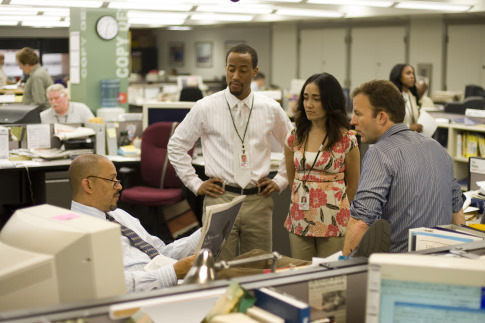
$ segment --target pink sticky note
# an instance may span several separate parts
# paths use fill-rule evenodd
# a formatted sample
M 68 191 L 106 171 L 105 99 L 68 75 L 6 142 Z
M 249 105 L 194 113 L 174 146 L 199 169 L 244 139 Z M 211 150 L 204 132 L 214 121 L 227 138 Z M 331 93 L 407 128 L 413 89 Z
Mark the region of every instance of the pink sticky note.
M 66 214 L 56 215 L 58 216 L 53 216 L 53 220 L 54 219 L 61 221 L 64 221 L 69 220 L 80 217 L 80 215 L 73 213 L 64 213 Z

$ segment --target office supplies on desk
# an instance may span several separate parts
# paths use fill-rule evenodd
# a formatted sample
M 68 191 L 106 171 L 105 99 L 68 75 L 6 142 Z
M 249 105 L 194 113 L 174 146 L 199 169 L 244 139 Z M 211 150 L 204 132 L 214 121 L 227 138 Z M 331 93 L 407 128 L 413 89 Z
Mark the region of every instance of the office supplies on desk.
M 305 323 L 310 322 L 310 306 L 304 302 L 297 299 L 285 293 L 280 292 L 275 289 L 263 287 L 254 290 L 256 301 L 255 305 L 276 315 L 285 319 L 285 322 L 298 322 Z

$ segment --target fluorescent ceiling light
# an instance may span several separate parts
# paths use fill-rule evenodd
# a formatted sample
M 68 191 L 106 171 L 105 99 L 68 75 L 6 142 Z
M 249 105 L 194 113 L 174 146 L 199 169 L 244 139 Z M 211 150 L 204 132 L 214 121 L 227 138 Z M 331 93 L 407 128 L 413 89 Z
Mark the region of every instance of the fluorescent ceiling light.
M 252 21 L 254 17 L 255 16 L 249 15 L 234 15 L 224 14 L 226 15 L 220 14 L 193 14 L 190 19 L 192 20 L 213 21 L 230 21 L 245 22 Z
M 265 0 L 265 1 L 269 2 L 267 1 L 272 2 L 281 2 L 294 3 L 298 3 L 304 1 L 302 0 Z
M 176 13 L 149 11 L 130 11 L 132 10 L 128 11 L 127 15 L 129 19 L 133 18 L 134 19 L 138 18 L 141 19 L 180 19 L 185 20 L 188 16 L 188 14 L 184 13 Z
M 443 11 L 454 11 L 461 12 L 468 11 L 473 6 L 468 5 L 464 5 L 452 4 L 432 2 L 412 1 L 407 2 L 401 2 L 396 4 L 395 8 L 408 9 L 430 10 Z
M 108 6 L 109 8 L 122 9 L 127 9 L 150 10 L 174 11 L 189 11 L 192 9 L 192 5 L 186 4 L 177 5 L 165 4 L 161 3 L 161 1 L 155 2 L 138 1 L 128 2 L 117 2 L 111 1 Z
M 181 31 L 192 30 L 193 28 L 189 26 L 171 26 L 166 29 L 171 30 L 176 30 Z
M 394 3 L 394 1 L 368 1 L 348 0 L 307 0 L 307 3 L 314 4 L 319 4 L 340 5 L 355 5 L 360 6 L 381 7 L 391 7 Z
M 219 13 L 233 13 L 238 14 L 236 13 L 245 14 L 268 14 L 272 13 L 274 9 L 269 6 L 261 6 L 233 5 L 209 6 L 198 6 L 196 11 L 200 12 Z
M 186 19 L 168 19 L 140 18 L 129 18 L 127 22 L 131 25 L 143 25 L 147 24 L 148 25 L 152 24 L 153 25 L 157 24 L 162 25 L 180 25 L 184 24 L 185 20 Z
M 10 5 L 21 5 L 42 6 L 46 6 L 50 7 L 51 6 L 64 8 L 69 7 L 76 7 L 95 8 L 99 8 L 103 5 L 103 1 L 93 0 L 41 0 L 43 1 L 37 0 L 10 0 Z
M 69 27 L 70 23 L 68 22 L 61 21 L 55 22 L 36 22 L 26 21 L 22 21 L 21 25 L 23 26 L 38 27 L 47 27 L 45 28 L 52 27 Z
M 343 13 L 338 12 L 334 11 L 311 10 L 292 9 L 288 8 L 286 9 L 278 9 L 275 14 L 281 15 L 298 16 L 317 17 L 338 18 L 343 16 Z
M 0 25 L 3 26 L 17 26 L 19 21 L 6 21 L 2 19 L 0 19 Z
M 10 21 L 15 20 L 19 20 L 38 21 L 52 21 L 52 22 L 61 20 L 61 17 L 49 16 L 42 16 L 38 15 L 32 16 L 4 16 L 0 15 L 0 20 L 8 20 Z

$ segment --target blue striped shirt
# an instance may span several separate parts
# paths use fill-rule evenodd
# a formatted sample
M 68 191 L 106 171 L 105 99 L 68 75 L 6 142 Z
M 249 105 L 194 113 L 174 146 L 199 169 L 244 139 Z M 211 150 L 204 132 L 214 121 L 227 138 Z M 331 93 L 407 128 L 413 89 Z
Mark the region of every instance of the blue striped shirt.
M 163 266 L 155 270 L 149 271 L 144 271 L 144 267 L 151 261 L 150 257 L 145 253 L 132 245 L 127 237 L 121 236 L 122 241 L 123 259 L 127 292 L 143 291 L 168 287 L 176 285 L 178 280 L 173 265 Z M 193 255 L 200 237 L 200 229 L 188 237 L 179 239 L 167 246 L 160 238 L 151 235 L 143 228 L 138 219 L 133 217 L 122 209 L 117 209 L 108 213 L 119 222 L 119 223 L 135 231 L 141 238 L 155 247 L 160 254 L 178 260 Z M 72 201 L 71 208 L 73 211 L 92 216 L 102 219 L 106 219 L 105 213 L 101 210 Z
M 430 227 L 452 223 L 452 214 L 458 212 L 463 204 L 461 189 L 454 176 L 452 159 L 442 146 L 436 141 L 410 130 L 405 124 L 399 123 L 388 129 L 366 153 L 363 160 L 362 170 L 357 193 L 351 205 L 351 215 L 354 219 L 361 220 L 370 226 L 374 221 L 381 218 L 389 221 L 392 228 L 390 252 L 408 252 L 408 229 L 422 227 Z

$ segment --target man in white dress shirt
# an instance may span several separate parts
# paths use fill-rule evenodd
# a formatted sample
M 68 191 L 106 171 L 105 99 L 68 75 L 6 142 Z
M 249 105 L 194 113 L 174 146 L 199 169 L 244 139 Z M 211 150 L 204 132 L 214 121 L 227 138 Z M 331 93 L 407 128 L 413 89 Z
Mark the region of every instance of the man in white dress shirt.
M 152 261 L 149 255 L 131 244 L 127 237 L 122 236 L 122 246 L 127 292 L 144 291 L 168 287 L 176 285 L 178 280 L 183 278 L 192 265 L 195 257 L 194 252 L 200 237 L 200 229 L 188 237 L 179 239 L 172 243 L 167 245 L 157 237 L 151 235 L 143 228 L 138 220 L 126 212 L 117 208 L 117 202 L 122 188 L 121 183 L 117 179 L 117 174 L 115 166 L 110 160 L 103 156 L 92 154 L 83 154 L 74 159 L 70 166 L 68 174 L 73 198 L 71 210 L 103 219 L 107 219 L 107 213 L 120 224 L 132 230 L 142 239 L 155 248 L 160 255 L 171 258 L 173 264 L 163 265 L 153 270 L 145 270 L 144 267 Z
M 94 118 L 93 112 L 85 104 L 77 102 L 69 102 L 68 97 L 68 90 L 61 84 L 52 84 L 45 91 L 51 107 L 41 112 L 40 116 L 42 123 L 87 123 L 89 119 Z
M 256 51 L 246 44 L 239 44 L 232 47 L 226 55 L 226 89 L 198 101 L 175 131 L 168 144 L 168 158 L 185 186 L 197 195 L 204 195 L 204 207 L 230 201 L 235 197 L 242 194 L 246 196 L 229 238 L 219 257 L 220 260 L 230 260 L 235 256 L 238 245 L 241 254 L 254 249 L 272 251 L 272 223 L 273 201 L 269 194 L 283 191 L 288 184 L 284 160 L 280 165 L 277 175 L 272 179 L 268 177 L 270 169 L 271 135 L 279 142 L 283 143 L 292 126 L 288 117 L 277 102 L 256 92 L 251 91 L 251 82 L 258 72 L 258 59 Z M 198 177 L 192 164 L 192 159 L 187 153 L 200 137 L 204 158 L 205 174 L 210 178 L 204 182 Z

